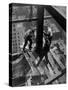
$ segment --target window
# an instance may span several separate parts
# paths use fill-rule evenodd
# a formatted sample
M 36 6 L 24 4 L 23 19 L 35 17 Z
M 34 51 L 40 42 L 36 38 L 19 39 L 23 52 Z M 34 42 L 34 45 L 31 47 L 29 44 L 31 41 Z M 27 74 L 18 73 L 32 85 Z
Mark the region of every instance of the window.
M 15 24 L 12 24 L 13 28 L 15 28 Z
M 15 27 L 13 30 L 14 31 L 16 31 Z

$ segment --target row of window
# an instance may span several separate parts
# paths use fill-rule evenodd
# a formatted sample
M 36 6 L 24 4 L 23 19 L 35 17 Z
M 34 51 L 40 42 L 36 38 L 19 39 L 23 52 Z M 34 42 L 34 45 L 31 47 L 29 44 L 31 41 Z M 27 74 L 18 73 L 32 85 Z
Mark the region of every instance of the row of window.
M 26 18 L 32 18 L 37 17 L 37 10 L 38 6 L 13 6 L 12 15 L 12 19 L 14 20 L 18 20 L 16 19 L 20 20 L 24 20 Z M 49 16 L 49 14 L 45 8 L 44 11 L 44 16 Z M 27 15 L 27 13 L 28 13 L 28 14 Z
M 20 47 L 14 46 L 12 48 L 12 52 L 14 53 L 18 53 L 16 52 L 20 51 Z

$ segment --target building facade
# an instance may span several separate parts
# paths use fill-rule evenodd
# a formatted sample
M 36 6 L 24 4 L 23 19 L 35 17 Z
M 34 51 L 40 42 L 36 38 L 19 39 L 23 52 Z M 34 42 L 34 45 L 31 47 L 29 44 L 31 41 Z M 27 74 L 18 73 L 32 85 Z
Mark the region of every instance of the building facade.
M 13 22 L 12 27 L 12 53 L 19 53 L 21 51 L 20 46 L 21 44 L 22 46 L 24 34 L 25 29 L 23 25 L 23 23 L 18 23 L 14 24 Z

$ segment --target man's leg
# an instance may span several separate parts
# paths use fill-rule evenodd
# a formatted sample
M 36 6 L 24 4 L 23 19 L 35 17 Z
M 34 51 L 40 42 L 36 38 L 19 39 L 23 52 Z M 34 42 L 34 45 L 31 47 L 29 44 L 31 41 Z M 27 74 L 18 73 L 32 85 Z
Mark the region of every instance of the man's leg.
M 49 54 L 45 53 L 46 63 L 47 65 L 49 61 L 48 59 L 48 55 Z
M 25 48 L 28 42 L 27 38 L 25 41 L 24 47 L 23 45 L 23 50 L 25 50 Z
M 29 40 L 30 43 L 29 46 L 30 51 L 32 47 L 32 40 Z

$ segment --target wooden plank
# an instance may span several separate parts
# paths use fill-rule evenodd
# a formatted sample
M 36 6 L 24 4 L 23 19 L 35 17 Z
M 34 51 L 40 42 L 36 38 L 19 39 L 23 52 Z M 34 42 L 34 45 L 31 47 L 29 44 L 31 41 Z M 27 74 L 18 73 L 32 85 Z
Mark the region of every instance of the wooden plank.
M 51 53 L 48 53 L 48 59 L 55 73 L 59 73 L 60 71 L 59 72 L 58 68 L 54 62 L 53 57 L 52 59 Z
M 49 78 L 50 79 L 45 80 L 45 84 L 50 84 L 61 77 L 62 76 L 66 73 L 66 69 L 64 69 L 62 73 L 60 72 Z
M 31 68 L 32 72 L 32 76 L 36 75 L 40 75 L 40 74 L 39 70 L 35 67 L 33 65 L 32 61 L 32 57 L 30 58 L 28 58 L 28 54 L 26 53 L 24 54 Z
M 45 69 L 44 67 L 45 71 L 45 72 L 48 78 L 51 76 L 49 72 L 49 71 L 45 65 Z
M 44 69 L 43 71 L 42 67 L 38 66 L 40 67 L 37 67 L 37 68 L 42 76 L 44 73 Z
M 14 61 L 10 62 L 13 64 L 16 64 L 20 62 L 23 58 L 23 56 L 20 57 Z
M 53 56 L 55 60 L 61 68 L 63 71 L 65 68 L 65 67 L 62 63 L 59 58 L 59 56 L 54 53 L 53 49 L 50 50 L 50 51 Z
M 32 59 L 32 61 L 35 61 L 35 58 L 33 54 L 31 53 L 33 52 L 28 52 Z
M 45 80 L 45 84 L 47 84 L 53 80 L 54 79 L 58 77 L 61 73 L 61 72 L 58 73 L 49 78 Z
M 48 66 L 49 72 L 51 76 L 55 75 L 54 72 L 51 67 L 49 63 Z
M 36 55 L 35 57 L 32 53 L 33 52 L 28 52 L 31 57 L 33 62 L 37 65 L 38 61 L 39 61 L 40 57 Z

